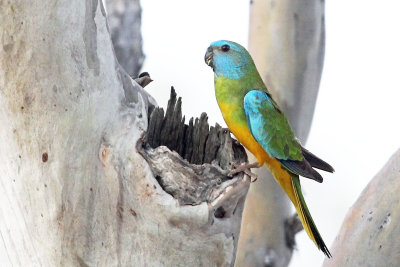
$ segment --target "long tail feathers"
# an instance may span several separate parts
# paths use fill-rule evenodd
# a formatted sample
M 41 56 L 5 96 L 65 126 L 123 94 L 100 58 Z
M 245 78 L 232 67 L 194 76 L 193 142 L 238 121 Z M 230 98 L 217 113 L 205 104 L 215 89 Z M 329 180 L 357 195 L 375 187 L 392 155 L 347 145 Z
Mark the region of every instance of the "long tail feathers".
M 294 192 L 296 203 L 294 203 L 300 219 L 302 223 L 304 228 L 311 239 L 313 240 L 316 245 L 328 258 L 332 257 L 319 232 L 314 222 L 308 209 L 302 194 L 299 178 L 297 175 L 292 175 L 292 187 Z

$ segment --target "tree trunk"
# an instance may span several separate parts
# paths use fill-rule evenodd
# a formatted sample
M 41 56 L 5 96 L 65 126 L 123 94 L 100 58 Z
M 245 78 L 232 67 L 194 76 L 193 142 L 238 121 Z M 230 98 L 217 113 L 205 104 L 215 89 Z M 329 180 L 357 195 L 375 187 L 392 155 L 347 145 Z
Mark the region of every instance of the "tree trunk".
M 200 165 L 191 164 L 164 146 L 151 148 L 143 139 L 148 125 L 148 112 L 154 109 L 154 101 L 120 66 L 114 56 L 102 2 L 97 0 L 75 1 L 3 1 L 0 7 L 0 161 L 0 210 L 1 214 L 0 227 L 0 261 L 8 266 L 233 266 L 242 210 L 249 183 L 249 177 L 241 175 L 226 180 L 226 173 L 232 161 L 244 161 L 236 156 L 240 150 L 229 137 L 219 134 L 217 140 L 224 140 L 217 148 L 216 158 L 224 156 L 225 161 L 209 159 L 211 163 Z M 192 144 L 202 144 L 193 138 Z
M 107 15 L 109 28 L 116 56 L 120 64 L 128 73 L 132 77 L 137 77 L 144 61 L 144 56 L 142 48 L 141 21 L 141 11 L 140 0 L 107 0 L 106 3 Z
M 399 266 L 400 260 L 400 243 L 398 238 L 400 234 L 400 193 L 400 150 L 398 150 L 383 168 L 368 185 L 348 213 L 331 250 L 333 258 L 325 260 L 323 267 L 336 266 Z
M 250 10 L 250 26 L 249 49 L 262 76 L 268 88 L 283 109 L 297 137 L 304 143 L 307 138 L 310 128 L 320 81 L 323 64 L 325 40 L 324 27 L 324 1 L 314 0 L 288 1 L 252 0 Z M 293 246 L 285 228 L 285 222 L 292 214 L 291 203 L 265 167 L 255 171 L 261 179 L 258 179 L 256 186 L 251 186 L 246 202 L 238 251 L 237 266 L 287 266 L 291 258 Z M 250 162 L 254 161 L 254 158 L 250 157 Z

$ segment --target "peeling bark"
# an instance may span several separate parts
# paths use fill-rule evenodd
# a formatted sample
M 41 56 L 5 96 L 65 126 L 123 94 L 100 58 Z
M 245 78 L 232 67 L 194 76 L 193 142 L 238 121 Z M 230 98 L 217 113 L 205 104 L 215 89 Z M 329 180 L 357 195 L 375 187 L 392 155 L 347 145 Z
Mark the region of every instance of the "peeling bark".
M 323 267 L 336 266 L 398 266 L 400 262 L 400 243 L 398 238 L 400 234 L 400 193 L 400 150 L 398 150 L 376 176 L 372 180 L 363 191 L 358 199 L 349 211 L 331 249 L 333 257 L 324 261 Z
M 250 10 L 250 23 L 249 50 L 253 57 L 259 71 L 271 93 L 283 109 L 297 137 L 304 143 L 307 138 L 310 128 L 320 81 L 323 64 L 325 43 L 324 20 L 324 1 L 314 0 L 289 1 L 259 0 L 252 0 Z M 268 170 L 264 167 L 254 171 L 260 178 L 255 185 L 251 186 L 246 202 L 238 251 L 237 266 L 288 266 L 292 253 L 292 246 L 287 246 L 286 239 L 287 235 L 284 222 L 292 216 L 292 206 L 285 194 L 273 178 Z M 249 162 L 255 161 L 254 157 L 249 154 Z
M 250 178 L 241 174 L 226 180 L 224 165 L 212 158 L 210 163 L 202 165 L 191 164 L 164 146 L 152 148 L 141 142 L 148 127 L 148 114 L 157 111 L 155 102 L 119 65 L 114 55 L 102 4 L 96 0 L 59 2 L 49 1 L 11 1 L 2 3 L 0 10 L 0 148 L 0 216 L 0 260 L 4 265 L 27 266 L 233 266 L 243 204 Z M 224 147 L 232 160 L 235 145 L 226 141 Z M 181 198 L 180 190 L 187 193 Z

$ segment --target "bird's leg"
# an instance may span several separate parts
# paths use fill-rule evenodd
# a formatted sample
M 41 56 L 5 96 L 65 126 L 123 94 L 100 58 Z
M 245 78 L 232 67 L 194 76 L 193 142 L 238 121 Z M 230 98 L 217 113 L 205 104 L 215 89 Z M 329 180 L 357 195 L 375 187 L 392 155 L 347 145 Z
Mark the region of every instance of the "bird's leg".
M 237 164 L 233 164 L 235 168 L 228 173 L 228 176 L 231 177 L 238 173 L 243 172 L 252 178 L 252 181 L 250 182 L 254 182 L 256 181 L 258 177 L 255 173 L 251 172 L 250 168 L 257 168 L 261 167 L 258 162 L 253 162 L 255 163 L 247 163 Z

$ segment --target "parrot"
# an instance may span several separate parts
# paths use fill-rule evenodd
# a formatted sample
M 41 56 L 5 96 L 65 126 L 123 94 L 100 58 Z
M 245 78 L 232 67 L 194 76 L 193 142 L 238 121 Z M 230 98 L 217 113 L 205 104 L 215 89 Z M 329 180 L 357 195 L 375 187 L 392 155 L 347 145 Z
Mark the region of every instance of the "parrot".
M 261 77 L 249 52 L 241 45 L 232 41 L 220 40 L 211 43 L 207 49 L 204 59 L 206 64 L 212 68 L 214 73 L 214 85 L 217 102 L 227 126 L 236 139 L 254 155 L 257 161 L 253 163 L 244 163 L 235 167 L 231 174 L 247 171 L 251 168 L 257 168 L 266 165 L 278 183 L 283 189 L 295 207 L 305 231 L 318 248 L 330 259 L 331 254 L 324 242 L 312 218 L 302 193 L 299 176 L 309 178 L 321 183 L 324 179 L 314 168 L 329 172 L 334 172 L 333 167 L 304 148 L 296 138 L 286 117 L 269 92 Z

